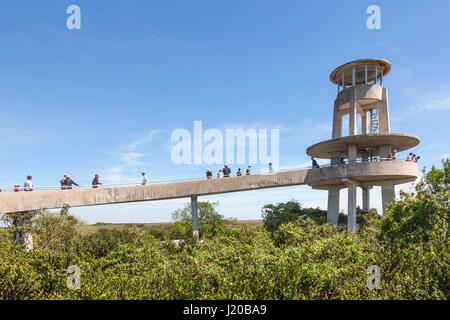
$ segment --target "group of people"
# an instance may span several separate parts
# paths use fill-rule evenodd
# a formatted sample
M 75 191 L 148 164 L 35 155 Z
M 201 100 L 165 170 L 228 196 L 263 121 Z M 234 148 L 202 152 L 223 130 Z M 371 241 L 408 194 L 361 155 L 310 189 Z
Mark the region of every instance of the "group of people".
M 63 190 L 72 189 L 72 185 L 79 186 L 79 185 L 71 179 L 70 175 L 65 174 L 63 179 L 60 180 L 61 188 Z M 231 176 L 231 170 L 227 164 L 225 164 L 223 169 L 220 169 L 217 174 L 218 179 L 222 178 L 226 178 Z M 28 175 L 26 180 L 23 185 L 23 191 L 33 191 L 33 187 L 32 176 Z M 418 162 L 421 157 L 411 152 L 407 157 L 406 161 Z M 99 180 L 100 175 L 96 174 L 95 175 L 92 181 L 92 187 L 97 188 L 102 184 Z M 141 184 L 145 186 L 148 182 L 148 178 L 146 172 L 141 172 L 142 180 Z M 397 160 L 397 150 L 392 150 L 391 154 L 390 154 L 388 159 L 393 160 Z M 208 167 L 206 170 L 206 179 L 212 179 L 213 175 L 212 171 Z M 311 157 L 312 163 L 312 168 L 320 168 L 319 164 L 314 157 Z M 246 170 L 245 176 L 251 175 L 251 165 L 249 165 Z M 241 168 L 237 169 L 236 176 L 243 176 Z M 273 168 L 272 163 L 269 163 L 269 173 L 274 172 Z M 15 184 L 14 192 L 20 191 L 20 186 Z M 345 164 L 345 160 L 342 156 L 338 164 Z
M 406 160 L 407 161 L 412 161 L 417 162 L 420 158 L 420 156 L 415 156 L 417 155 L 411 152 L 408 156 Z M 396 160 L 398 159 L 397 154 L 397 150 L 393 149 L 388 158 L 390 160 Z M 311 156 L 312 164 L 312 168 L 320 168 L 319 164 L 318 163 L 313 156 L 312 158 Z M 343 157 L 341 157 L 339 161 L 339 164 L 345 164 L 345 161 Z
M 420 156 L 418 156 L 415 154 L 414 154 L 411 152 L 408 156 L 406 160 L 407 161 L 411 161 L 418 162 L 418 161 L 420 158 Z
M 72 180 L 69 174 L 65 174 L 63 178 L 60 180 L 61 190 L 71 190 L 73 185 L 78 186 L 80 185 L 76 183 L 76 182 Z M 32 176 L 28 175 L 26 180 L 23 185 L 23 191 L 33 191 L 33 187 Z M 92 182 L 92 186 L 93 188 L 97 188 L 102 184 L 99 180 L 100 177 L 99 174 L 95 174 L 93 179 Z M 148 178 L 146 173 L 142 172 L 141 174 L 143 179 L 141 184 L 145 186 L 148 182 Z M 14 192 L 18 192 L 22 190 L 20 190 L 20 185 L 15 185 L 14 188 Z
M 406 160 L 407 161 L 409 161 L 418 162 L 418 161 L 420 158 L 420 156 L 418 156 L 415 154 L 411 152 L 410 152 Z M 398 158 L 396 152 L 397 154 L 397 150 L 393 150 L 391 154 L 390 154 L 388 159 L 391 160 L 397 160 Z
M 217 176 L 218 179 L 222 178 L 226 178 L 231 176 L 231 170 L 227 164 L 225 164 L 223 169 L 219 169 Z M 212 179 L 213 175 L 212 171 L 208 168 L 206 170 L 206 178 L 208 179 Z M 245 176 L 246 175 L 251 175 L 251 165 L 249 165 L 246 170 Z M 241 176 L 243 175 L 240 167 L 237 171 L 235 176 Z M 269 163 L 269 173 L 273 173 L 273 167 L 272 163 Z

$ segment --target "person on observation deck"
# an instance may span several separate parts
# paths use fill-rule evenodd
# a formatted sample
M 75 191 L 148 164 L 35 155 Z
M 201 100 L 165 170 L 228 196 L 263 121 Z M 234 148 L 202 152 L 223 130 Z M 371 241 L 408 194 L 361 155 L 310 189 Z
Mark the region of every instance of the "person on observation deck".
M 219 179 L 223 178 L 223 173 L 222 169 L 219 169 L 218 173 L 217 174 L 217 178 Z
M 61 189 L 66 190 L 68 189 L 72 189 L 72 185 L 80 186 L 70 178 L 70 175 L 66 174 L 64 176 L 65 178 L 60 181 L 61 185 Z
M 272 162 L 270 162 L 269 165 L 269 173 L 273 173 L 274 172 Z
M 251 175 L 251 167 L 250 164 L 246 170 L 246 175 Z
M 212 179 L 212 172 L 208 167 L 206 170 L 206 175 L 207 179 Z
M 94 188 L 99 188 L 97 187 L 103 183 L 101 183 L 99 181 L 99 175 L 97 174 L 96 173 L 92 182 L 93 189 Z
M 391 154 L 389 155 L 389 159 L 392 160 L 397 160 L 397 154 L 396 156 L 397 150 L 393 150 Z
M 238 170 L 236 174 L 236 176 L 242 176 L 241 168 L 238 168 Z
M 32 177 L 33 176 L 29 175 L 28 174 L 27 179 L 24 183 L 24 191 L 33 191 Z
M 225 164 L 223 170 L 222 169 L 224 177 L 230 177 L 231 171 L 231 169 L 226 165 L 228 164 Z
M 143 178 L 141 185 L 142 183 L 142 185 L 146 185 L 148 183 L 148 179 L 146 174 L 147 173 L 143 172 L 141 174 Z
M 311 157 L 312 163 L 312 168 L 320 168 L 319 164 L 317 162 L 314 157 Z

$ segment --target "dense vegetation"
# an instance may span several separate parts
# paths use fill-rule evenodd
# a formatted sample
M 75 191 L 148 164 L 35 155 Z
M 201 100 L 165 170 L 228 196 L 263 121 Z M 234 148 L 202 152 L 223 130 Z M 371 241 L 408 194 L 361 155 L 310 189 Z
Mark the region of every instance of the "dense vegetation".
M 292 201 L 283 204 L 269 205 L 263 208 L 264 226 L 229 227 L 233 223 L 216 212 L 216 203 L 200 202 L 200 235 L 202 242 L 192 240 L 189 205 L 173 213 L 176 223 L 152 229 L 103 229 L 88 233 L 79 232 L 80 223 L 65 209 L 58 213 L 39 212 L 35 215 L 31 229 L 34 235 L 35 249 L 27 252 L 23 246 L 12 242 L 13 226 L 0 232 L 0 299 L 449 299 L 449 281 L 449 180 L 450 163 L 448 159 L 443 162 L 443 167 L 424 171 L 424 176 L 413 194 L 402 193 L 398 202 L 388 205 L 386 217 L 380 217 L 374 211 L 360 212 L 360 230 L 355 234 L 325 223 L 326 215 L 322 210 L 302 208 L 298 202 Z M 70 290 L 67 285 L 67 268 L 71 265 L 79 266 L 81 273 L 81 288 Z M 369 276 L 367 270 L 370 265 L 377 265 L 381 271 L 381 288 L 370 290 L 367 285 Z M 174 243 L 170 239 L 184 239 L 184 242 Z

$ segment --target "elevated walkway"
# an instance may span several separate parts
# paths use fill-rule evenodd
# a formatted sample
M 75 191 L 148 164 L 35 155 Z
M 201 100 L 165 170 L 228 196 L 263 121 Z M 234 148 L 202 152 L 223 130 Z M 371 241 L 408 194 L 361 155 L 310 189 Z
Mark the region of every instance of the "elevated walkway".
M 402 182 L 413 181 L 417 176 L 417 163 L 400 161 L 377 161 L 372 162 L 360 162 L 322 167 L 318 169 L 310 169 L 283 171 L 267 174 L 259 174 L 247 176 L 208 180 L 204 179 L 198 180 L 144 185 L 112 186 L 105 186 L 97 188 L 83 188 L 68 190 L 48 190 L 40 191 L 36 189 L 32 192 L 0 192 L 0 214 L 33 210 L 61 208 L 66 205 L 73 207 L 101 205 L 132 202 L 151 201 L 201 196 L 270 188 L 293 186 L 307 184 L 314 188 L 323 189 L 344 185 L 350 181 L 357 184 L 364 184 L 377 185 L 386 179 Z

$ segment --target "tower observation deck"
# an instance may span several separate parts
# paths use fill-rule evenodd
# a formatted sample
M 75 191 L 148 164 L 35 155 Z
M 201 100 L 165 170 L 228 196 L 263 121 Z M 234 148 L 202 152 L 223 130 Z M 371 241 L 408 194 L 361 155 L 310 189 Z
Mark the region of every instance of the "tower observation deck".
M 391 71 L 391 65 L 387 60 L 376 58 L 370 58 L 353 61 L 340 66 L 333 71 L 330 76 L 331 82 L 337 85 L 337 96 L 334 102 L 333 117 L 332 139 L 317 143 L 307 148 L 307 154 L 317 158 L 330 159 L 330 165 L 345 165 L 339 160 L 343 158 L 347 164 L 360 161 L 395 161 L 388 158 L 393 153 L 409 149 L 417 145 L 420 141 L 419 137 L 405 133 L 391 133 L 390 129 L 388 99 L 387 89 L 383 87 L 383 78 Z M 380 175 L 377 181 L 362 177 L 357 181 L 349 181 L 351 180 L 322 182 L 320 189 L 328 189 L 328 222 L 337 223 L 339 212 L 339 191 L 343 188 L 348 188 L 348 229 L 354 231 L 356 227 L 356 188 L 361 186 L 363 193 L 363 209 L 367 211 L 370 207 L 370 189 L 374 186 L 382 186 L 382 204 L 390 202 L 395 198 L 395 185 L 415 180 L 417 176 L 417 168 L 415 173 L 404 179 L 397 179 L 392 174 Z M 348 115 L 349 128 L 347 137 L 343 135 L 343 117 Z M 410 163 L 404 162 L 405 167 Z M 311 185 L 314 189 L 319 186 Z M 367 176 L 371 175 L 367 171 Z

